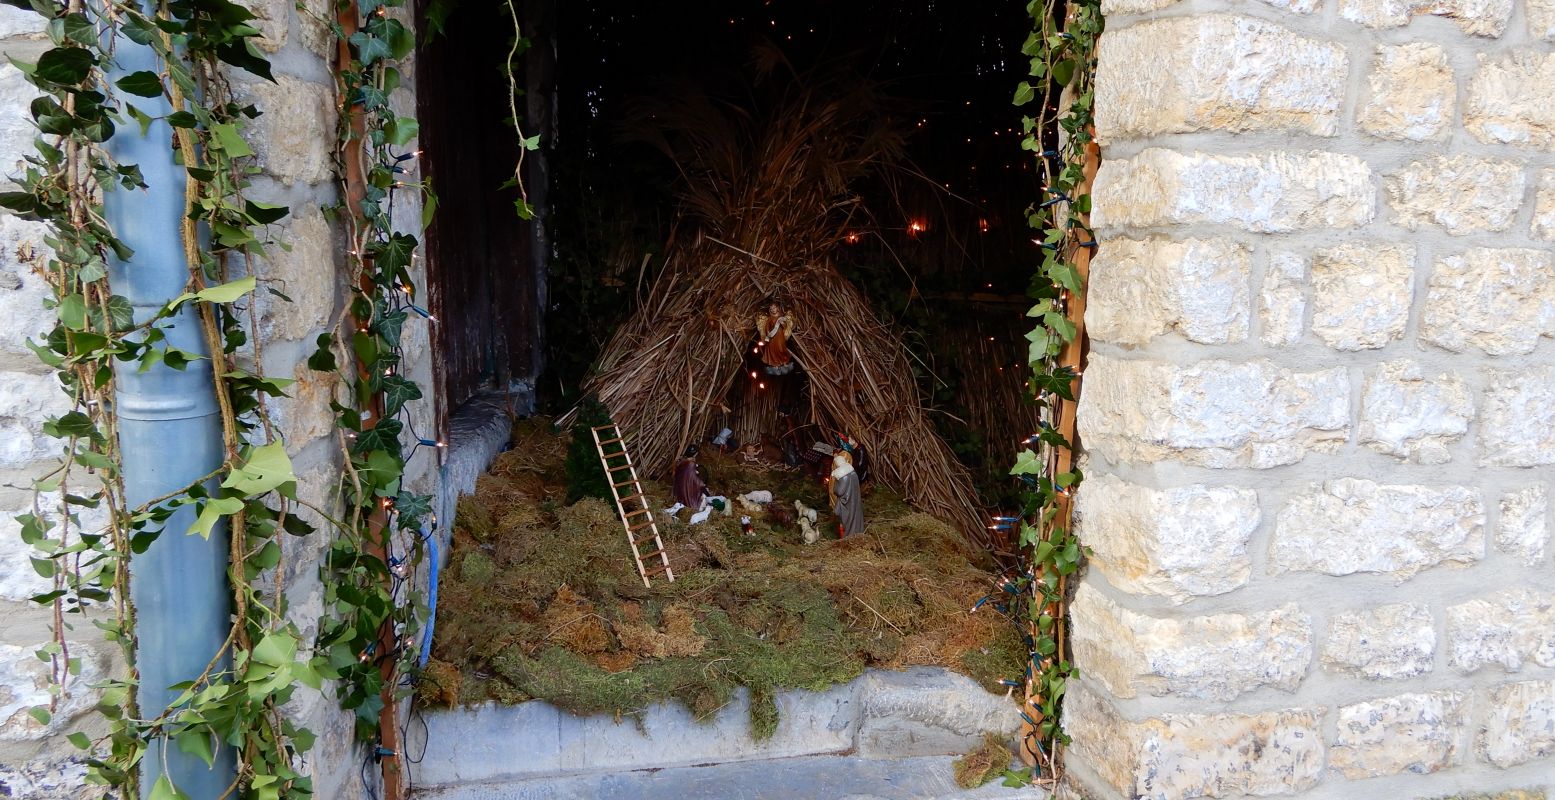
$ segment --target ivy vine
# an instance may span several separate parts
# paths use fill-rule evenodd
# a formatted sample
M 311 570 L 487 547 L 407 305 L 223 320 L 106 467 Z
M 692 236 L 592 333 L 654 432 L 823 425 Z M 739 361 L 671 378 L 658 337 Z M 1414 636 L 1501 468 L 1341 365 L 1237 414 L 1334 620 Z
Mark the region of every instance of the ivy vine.
M 390 63 L 410 53 L 411 32 L 371 0 L 359 4 L 366 23 L 350 33 L 333 24 L 351 56 L 340 87 L 345 103 L 366 113 L 341 142 L 374 164 L 349 211 L 354 292 L 346 320 L 322 337 L 309 366 L 331 372 L 354 360 L 349 396 L 333 403 L 346 452 L 345 519 L 313 506 L 335 534 L 327 559 L 329 598 L 317 641 L 310 646 L 287 616 L 280 536 L 317 533 L 302 517 L 291 462 L 269 416 L 265 398 L 283 397 L 291 380 L 265 377 L 253 296 L 273 226 L 289 211 L 244 196 L 257 169 L 244 134 L 262 111 L 235 100 L 225 72 L 232 67 L 271 80 L 270 66 L 255 45 L 254 14 L 229 0 L 163 0 L 154 6 L 30 0 L 31 9 L 45 18 L 52 47 L 34 63 L 17 65 L 41 94 L 29 107 L 39 134 L 15 192 L 0 194 L 0 206 L 47 225 L 49 254 L 35 254 L 32 266 L 46 280 L 56 325 L 43 340 L 28 344 L 57 377 L 71 410 L 46 421 L 43 431 L 63 442 L 61 463 L 36 482 L 34 509 L 18 517 L 22 538 L 34 548 L 33 566 L 53 587 L 32 599 L 54 610 L 53 641 L 37 652 L 52 673 L 51 705 L 31 710 L 46 725 L 81 671 L 82 659 L 70 649 L 77 628 L 91 628 L 121 648 L 126 674 L 94 685 L 109 732 L 94 739 L 78 731 L 67 736 L 83 753 L 91 781 L 127 796 L 138 792 L 140 766 L 153 741 L 175 746 L 210 763 L 224 746 L 236 754 L 237 775 L 222 797 L 300 798 L 313 796 L 311 782 L 296 766 L 315 738 L 279 711 L 300 684 L 317 689 L 336 678 L 341 704 L 357 712 L 361 739 L 379 735 L 376 707 L 397 691 L 413 655 L 418 613 L 413 577 L 431 501 L 400 486 L 407 458 L 431 440 L 414 438 L 406 452 L 407 408 L 422 391 L 401 373 L 400 336 L 409 313 L 431 316 L 416 304 L 409 268 L 416 238 L 392 231 L 393 197 L 410 156 L 391 152 L 416 137 L 415 121 L 387 110 L 400 76 Z M 136 620 L 129 590 L 130 561 L 162 536 L 209 535 L 222 522 L 230 529 L 229 571 L 235 618 L 223 646 L 200 675 L 191 675 L 165 709 L 137 705 Z M 223 464 L 217 471 L 150 503 L 132 507 L 126 496 L 114 401 L 117 374 L 156 367 L 179 369 L 209 358 L 222 425 Z M 185 291 L 143 321 L 108 282 L 110 260 L 133 262 L 135 254 L 111 231 L 102 207 L 109 194 L 147 188 L 137 165 L 115 162 L 104 145 L 122 125 L 148 127 L 156 120 L 171 126 L 173 150 L 187 178 L 180 238 L 190 274 Z M 108 79 L 115 40 L 151 48 L 158 67 Z M 206 353 L 179 350 L 165 336 L 172 316 L 188 306 L 196 311 Z M 150 789 L 155 800 L 188 796 L 163 775 Z M 165 530 L 173 512 L 192 506 L 196 522 L 187 530 Z M 422 532 L 397 549 L 393 531 Z
M 1037 321 L 1029 335 L 1030 395 L 1042 411 L 1041 429 L 1028 439 L 1011 472 L 1023 483 L 1020 517 L 1002 518 L 995 523 L 1017 529 L 1022 564 L 1001 577 L 1001 589 L 1017 598 L 1007 606 L 1029 638 L 1031 654 L 1024 682 L 1027 698 L 1022 714 L 1027 725 L 1023 745 L 1030 768 L 1007 776 L 1010 783 L 1055 782 L 1062 775 L 1062 748 L 1070 741 L 1062 727 L 1062 699 L 1076 671 L 1066 654 L 1067 580 L 1078 568 L 1085 551 L 1070 528 L 1070 502 L 1084 475 L 1074 465 L 1072 435 L 1082 339 L 1076 321 L 1084 288 L 1077 257 L 1096 246 L 1089 224 L 1090 198 L 1086 169 L 1088 150 L 1094 149 L 1092 132 L 1096 42 L 1104 26 L 1099 0 L 1033 0 L 1026 7 L 1035 24 L 1021 51 L 1030 58 L 1030 80 L 1018 84 L 1013 103 L 1019 107 L 1036 102 L 1035 114 L 1023 118 L 1022 149 L 1035 155 L 1042 196 L 1026 210 L 1029 225 L 1037 231 L 1042 258 L 1027 291 L 1036 302 L 1027 314 Z

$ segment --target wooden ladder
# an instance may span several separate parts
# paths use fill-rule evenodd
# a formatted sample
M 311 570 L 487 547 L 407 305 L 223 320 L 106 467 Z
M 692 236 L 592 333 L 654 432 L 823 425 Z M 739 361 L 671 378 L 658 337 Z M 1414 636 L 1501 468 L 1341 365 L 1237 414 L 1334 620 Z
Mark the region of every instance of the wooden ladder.
M 592 435 L 624 529 L 638 569 L 645 586 L 651 588 L 651 579 L 662 574 L 668 582 L 674 582 L 675 578 L 654 518 L 652 506 L 642 488 L 618 425 L 612 424 L 592 427 Z M 608 453 L 606 448 L 611 445 L 619 449 Z M 624 463 L 612 465 L 612 459 L 618 459 Z M 652 547 L 645 553 L 640 545 Z M 659 563 L 651 563 L 656 557 Z

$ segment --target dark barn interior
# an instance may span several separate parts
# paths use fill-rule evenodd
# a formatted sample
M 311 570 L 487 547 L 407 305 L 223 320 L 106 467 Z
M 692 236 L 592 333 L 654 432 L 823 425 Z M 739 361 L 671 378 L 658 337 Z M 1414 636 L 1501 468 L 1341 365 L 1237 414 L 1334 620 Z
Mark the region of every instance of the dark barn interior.
M 540 410 L 567 410 L 613 331 L 645 295 L 677 234 L 677 168 L 635 131 L 642 98 L 687 86 L 745 108 L 762 103 L 761 83 L 847 73 L 889 97 L 886 112 L 905 138 L 905 164 L 893 179 L 860 182 L 859 200 L 869 210 L 836 253 L 837 267 L 869 300 L 877 317 L 897 330 L 913 359 L 915 377 L 941 435 L 980 479 L 997 474 L 1035 418 L 1020 401 L 1026 284 L 1034 251 L 1023 212 L 1036 193 L 1011 90 L 1027 70 L 1019 49 L 1030 24 L 1017 4 L 987 0 L 965 2 L 844 0 L 629 3 L 612 0 L 519 2 L 524 41 L 515 50 L 508 6 L 465 1 L 445 5 L 443 31 L 424 35 L 417 63 L 425 170 L 439 199 L 439 212 L 427 233 L 430 300 L 439 318 L 439 407 L 443 418 L 479 391 L 533 390 Z M 524 154 L 523 183 L 538 218 L 527 222 L 514 212 L 519 190 L 510 183 L 521 152 L 508 105 L 504 61 L 514 52 L 517 112 L 524 136 L 541 135 L 539 150 Z M 802 381 L 774 387 L 766 418 L 802 399 Z M 980 480 L 983 491 L 997 491 L 997 481 Z

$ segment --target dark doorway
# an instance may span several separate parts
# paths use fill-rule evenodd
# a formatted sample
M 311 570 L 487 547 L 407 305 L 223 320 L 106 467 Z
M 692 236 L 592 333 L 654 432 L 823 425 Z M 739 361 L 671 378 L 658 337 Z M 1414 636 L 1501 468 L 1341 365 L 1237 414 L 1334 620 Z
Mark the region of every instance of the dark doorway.
M 508 102 L 509 80 L 504 64 L 514 49 L 514 22 L 507 3 L 451 3 L 432 13 L 443 17 L 442 31 L 423 29 L 416 67 L 423 172 L 438 199 L 438 209 L 425 233 L 429 305 L 438 319 L 434 345 L 441 423 L 461 404 L 484 390 L 527 393 L 543 366 L 544 336 L 547 184 L 544 152 L 527 152 L 522 171 L 530 205 L 539 211 L 539 218 L 526 222 L 519 218 L 515 204 L 521 194 L 511 183 L 521 151 Z M 515 102 L 524 133 L 550 141 L 554 37 L 549 30 L 552 0 L 514 0 L 528 45 L 519 47 L 512 60 L 521 93 Z M 420 12 L 424 21 L 433 4 L 424 1 Z

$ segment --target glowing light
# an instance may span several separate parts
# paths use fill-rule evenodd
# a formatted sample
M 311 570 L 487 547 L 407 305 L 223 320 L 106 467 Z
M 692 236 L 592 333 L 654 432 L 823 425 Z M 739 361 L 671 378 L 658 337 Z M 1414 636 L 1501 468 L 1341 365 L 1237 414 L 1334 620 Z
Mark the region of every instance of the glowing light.
M 752 379 L 756 379 L 758 376 L 756 372 L 752 371 L 750 375 Z
M 860 239 L 859 233 L 853 232 L 846 235 L 845 240 L 848 244 L 853 244 L 857 243 Z
M 758 382 L 758 388 L 764 390 L 766 387 L 764 382 L 760 382 L 759 384 Z
M 990 222 L 985 218 L 979 219 L 979 228 L 981 232 L 985 233 L 990 230 Z
M 924 222 L 917 220 L 913 220 L 909 222 L 908 231 L 913 234 L 921 233 L 926 231 L 927 227 Z

